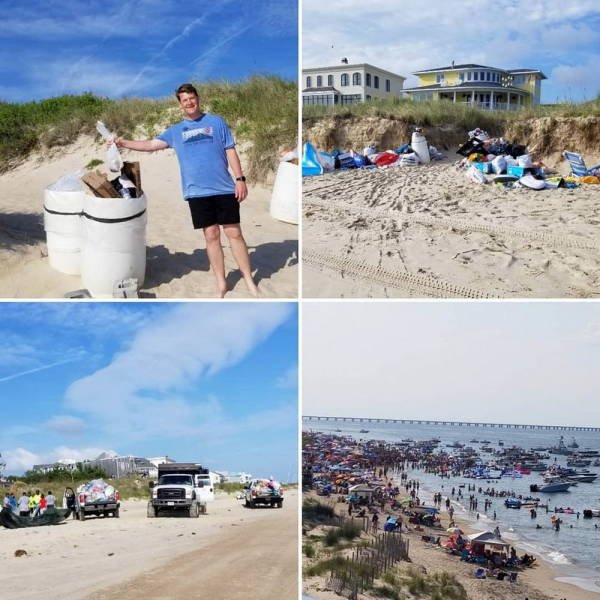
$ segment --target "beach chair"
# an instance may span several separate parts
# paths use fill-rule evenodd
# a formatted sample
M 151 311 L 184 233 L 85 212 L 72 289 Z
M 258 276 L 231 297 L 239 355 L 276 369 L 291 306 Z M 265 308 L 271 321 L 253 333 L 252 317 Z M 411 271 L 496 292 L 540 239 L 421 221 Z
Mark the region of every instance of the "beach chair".
M 563 156 L 569 163 L 573 176 L 577 177 L 594 176 L 600 176 L 600 164 L 588 169 L 581 155 L 575 152 L 563 151 Z

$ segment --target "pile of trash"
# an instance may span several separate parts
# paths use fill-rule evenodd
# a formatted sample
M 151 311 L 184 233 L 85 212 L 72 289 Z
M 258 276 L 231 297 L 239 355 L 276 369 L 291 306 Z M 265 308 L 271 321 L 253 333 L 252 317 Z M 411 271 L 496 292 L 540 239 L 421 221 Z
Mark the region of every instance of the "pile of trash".
M 271 479 L 269 480 L 265 479 L 256 481 L 255 488 L 254 488 L 259 495 L 268 495 L 281 496 L 281 484 L 278 482 Z
M 525 146 L 508 142 L 503 138 L 491 138 L 488 133 L 479 127 L 468 133 L 469 139 L 457 149 L 457 153 L 465 157 L 456 165 L 460 169 L 465 169 L 466 176 L 473 182 L 479 184 L 492 183 L 510 188 L 527 188 L 535 190 L 578 187 L 581 183 L 598 184 L 600 180 L 594 171 L 597 167 L 584 172 L 584 177 L 575 176 L 576 168 L 573 163 L 578 160 L 583 164 L 583 159 L 575 153 L 565 152 L 564 155 L 571 165 L 574 174 L 568 177 L 550 176 L 545 166 L 541 161 L 533 159 Z
M 90 503 L 119 500 L 118 493 L 113 486 L 100 479 L 95 479 L 83 484 L 77 488 L 77 493 L 79 496 L 84 495 L 86 503 Z
M 344 152 L 338 149 L 330 153 L 322 151 L 317 151 L 313 145 L 307 142 L 303 146 L 302 169 L 302 176 L 313 176 L 340 169 L 369 168 L 383 168 L 391 166 L 415 166 L 428 163 L 433 160 L 440 160 L 445 157 L 436 147 L 429 145 L 420 128 L 416 128 L 411 141 L 393 150 L 378 151 L 375 145 L 371 144 L 363 149 L 362 153 L 352 150 Z

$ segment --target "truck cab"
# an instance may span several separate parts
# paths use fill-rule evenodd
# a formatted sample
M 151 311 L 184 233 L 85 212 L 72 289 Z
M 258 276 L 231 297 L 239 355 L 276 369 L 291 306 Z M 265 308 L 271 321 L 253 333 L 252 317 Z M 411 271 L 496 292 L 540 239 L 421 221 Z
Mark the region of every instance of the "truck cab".
M 151 497 L 148 503 L 147 516 L 151 518 L 160 516 L 161 513 L 180 511 L 191 517 L 197 517 L 201 514 L 206 514 L 207 501 L 214 499 L 214 489 L 205 485 L 204 475 L 208 475 L 208 469 L 203 469 L 200 465 L 192 463 L 169 463 L 159 465 L 158 470 L 159 477 L 158 482 L 150 482 Z

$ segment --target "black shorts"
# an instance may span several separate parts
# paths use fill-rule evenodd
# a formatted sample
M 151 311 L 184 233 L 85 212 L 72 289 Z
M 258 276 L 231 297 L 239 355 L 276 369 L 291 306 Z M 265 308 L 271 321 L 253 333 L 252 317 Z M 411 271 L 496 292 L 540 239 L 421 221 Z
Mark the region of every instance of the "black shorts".
M 239 203 L 234 194 L 225 194 L 202 197 L 195 197 L 187 199 L 189 206 L 193 223 L 194 229 L 202 229 L 217 224 L 221 225 L 236 224 L 240 224 L 240 216 Z

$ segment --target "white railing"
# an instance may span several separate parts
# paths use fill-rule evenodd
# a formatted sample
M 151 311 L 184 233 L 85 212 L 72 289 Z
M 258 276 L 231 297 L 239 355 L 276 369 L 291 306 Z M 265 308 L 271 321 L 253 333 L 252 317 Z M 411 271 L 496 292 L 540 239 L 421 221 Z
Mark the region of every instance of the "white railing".
M 524 107 L 513 102 L 510 104 L 502 102 L 477 102 L 465 101 L 464 103 L 472 107 L 478 108 L 482 110 L 499 111 L 499 110 L 510 111 L 515 111 L 519 110 Z

